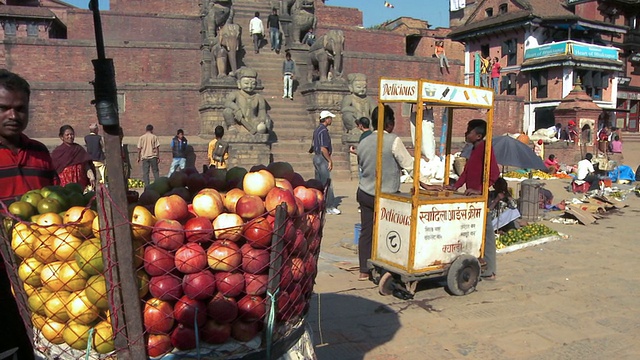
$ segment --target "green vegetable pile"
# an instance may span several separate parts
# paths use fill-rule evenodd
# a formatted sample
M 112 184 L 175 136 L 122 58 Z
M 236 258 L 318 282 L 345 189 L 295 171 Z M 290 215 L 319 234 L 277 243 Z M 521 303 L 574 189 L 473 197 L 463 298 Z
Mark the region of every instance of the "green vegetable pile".
M 503 234 L 496 238 L 496 245 L 498 249 L 500 249 L 514 244 L 528 242 L 546 236 L 557 235 L 557 231 L 553 230 L 544 224 L 538 223 L 532 223 L 534 224 L 529 224 L 519 229 L 508 231 L 507 233 Z

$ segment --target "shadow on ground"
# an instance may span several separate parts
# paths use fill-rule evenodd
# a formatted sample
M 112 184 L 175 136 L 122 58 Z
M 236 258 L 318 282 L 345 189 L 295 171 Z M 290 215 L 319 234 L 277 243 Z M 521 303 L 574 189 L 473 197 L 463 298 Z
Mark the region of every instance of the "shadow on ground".
M 324 294 L 314 294 L 307 318 L 313 330 L 315 351 L 318 359 L 329 359 L 352 360 L 363 359 L 368 352 L 392 340 L 400 325 L 398 314 L 390 307 L 382 303 L 360 297 L 341 293 L 326 293 Z

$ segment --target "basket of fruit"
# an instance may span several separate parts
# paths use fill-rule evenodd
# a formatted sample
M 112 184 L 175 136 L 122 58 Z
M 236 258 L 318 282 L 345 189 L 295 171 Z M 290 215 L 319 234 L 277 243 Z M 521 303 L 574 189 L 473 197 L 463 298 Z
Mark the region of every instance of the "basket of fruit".
M 306 314 L 313 289 L 324 219 L 324 188 L 314 180 L 305 181 L 286 163 L 274 163 L 246 170 L 241 168 L 225 170 L 214 169 L 202 175 L 193 169 L 174 173 L 171 178 L 161 178 L 146 188 L 137 202 L 124 209 L 112 203 L 111 208 L 131 227 L 131 241 L 126 243 L 113 238 L 109 231 L 121 225 L 116 221 L 104 224 L 95 209 L 104 214 L 103 203 L 110 200 L 106 187 L 99 187 L 100 196 L 94 201 L 36 215 L 11 213 L 5 220 L 7 232 L 2 238 L 3 251 L 10 251 L 11 259 L 5 263 L 15 274 L 13 287 L 25 321 L 33 326 L 35 351 L 45 358 L 73 359 L 88 358 L 116 358 L 121 354 L 131 355 L 134 344 L 141 344 L 146 357 L 172 359 L 188 357 L 221 358 L 240 358 L 249 354 L 263 358 L 280 356 L 303 336 Z M 133 295 L 140 310 L 135 314 L 116 297 L 122 295 L 130 272 L 138 293 Z M 132 254 L 130 263 L 119 261 L 113 248 L 128 247 Z M 304 358 L 314 355 L 300 354 Z
M 537 223 L 532 223 L 518 229 L 514 229 L 498 236 L 496 239 L 498 249 L 504 248 L 511 245 L 529 242 L 545 237 L 558 234 L 556 231 L 543 224 Z

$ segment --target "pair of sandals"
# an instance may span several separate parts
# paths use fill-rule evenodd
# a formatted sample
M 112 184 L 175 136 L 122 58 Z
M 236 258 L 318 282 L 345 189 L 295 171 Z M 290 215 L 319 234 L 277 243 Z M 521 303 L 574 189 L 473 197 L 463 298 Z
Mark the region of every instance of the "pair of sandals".
M 360 273 L 358 277 L 358 281 L 366 281 L 370 280 L 370 274 L 368 273 Z
M 493 274 L 486 276 L 481 276 L 481 280 L 486 281 L 494 281 L 496 280 L 496 276 L 494 272 Z

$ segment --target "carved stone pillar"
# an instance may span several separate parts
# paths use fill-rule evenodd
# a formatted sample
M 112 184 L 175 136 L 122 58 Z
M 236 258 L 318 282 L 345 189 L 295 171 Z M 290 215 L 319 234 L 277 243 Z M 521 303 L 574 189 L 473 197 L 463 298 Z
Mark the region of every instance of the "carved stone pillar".
M 200 98 L 201 98 L 199 110 L 200 118 L 200 136 L 204 138 L 213 138 L 214 134 L 214 130 L 216 126 L 220 125 L 224 126 L 224 119 L 222 114 L 224 109 L 224 104 L 227 97 L 230 92 L 237 90 L 237 86 L 234 78 L 230 77 L 226 77 L 212 80 L 208 76 L 205 80 L 203 75 L 204 83 L 200 91 Z

